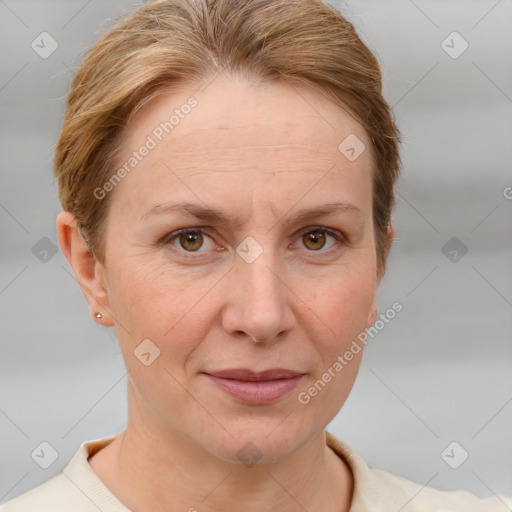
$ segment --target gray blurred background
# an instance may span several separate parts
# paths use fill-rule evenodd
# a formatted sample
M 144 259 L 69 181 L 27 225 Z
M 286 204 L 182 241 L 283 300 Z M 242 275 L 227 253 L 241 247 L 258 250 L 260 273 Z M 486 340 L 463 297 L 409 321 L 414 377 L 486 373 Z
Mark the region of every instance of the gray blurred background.
M 378 299 L 381 313 L 398 300 L 404 309 L 369 342 L 358 379 L 348 400 L 328 429 L 354 447 L 370 465 L 440 489 L 467 489 L 483 498 L 494 493 L 512 495 L 512 237 L 512 29 L 512 1 L 353 0 L 335 3 L 352 22 L 383 65 L 385 97 L 393 107 L 403 135 L 403 173 L 399 182 L 395 217 L 397 237 Z M 68 0 L 40 1 L 0 0 L 0 61 L 1 147 L 0 228 L 1 238 L 0 301 L 1 320 L 0 397 L 0 503 L 8 500 L 63 470 L 82 442 L 122 431 L 126 422 L 126 376 L 114 330 L 100 327 L 89 317 L 88 306 L 63 255 L 58 248 L 55 219 L 61 210 L 51 172 L 53 149 L 60 129 L 70 80 L 84 50 L 120 15 L 141 3 L 132 1 Z M 53 446 L 59 457 L 45 470 L 30 455 L 44 441 Z

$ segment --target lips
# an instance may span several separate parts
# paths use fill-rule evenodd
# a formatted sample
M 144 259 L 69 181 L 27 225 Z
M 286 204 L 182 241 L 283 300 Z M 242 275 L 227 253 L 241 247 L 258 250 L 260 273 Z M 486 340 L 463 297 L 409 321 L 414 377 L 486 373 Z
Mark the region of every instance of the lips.
M 231 369 L 205 373 L 206 376 L 221 390 L 237 400 L 249 405 L 264 405 L 276 402 L 285 396 L 296 387 L 304 375 L 303 373 L 286 369 L 278 368 L 257 372 L 247 369 Z
M 253 382 L 266 381 L 271 381 L 279 379 L 284 379 L 296 377 L 302 375 L 302 373 L 291 370 L 280 368 L 272 369 L 259 372 L 255 372 L 248 369 L 232 369 L 210 372 L 204 372 L 212 376 L 227 379 Z

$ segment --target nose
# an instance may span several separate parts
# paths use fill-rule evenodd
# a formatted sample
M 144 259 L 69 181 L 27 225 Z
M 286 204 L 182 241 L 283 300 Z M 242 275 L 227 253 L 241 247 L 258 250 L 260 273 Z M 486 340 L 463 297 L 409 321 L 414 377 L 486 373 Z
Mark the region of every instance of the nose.
M 256 260 L 250 263 L 237 256 L 232 270 L 226 285 L 228 291 L 226 302 L 222 310 L 221 320 L 224 330 L 231 336 L 239 339 L 256 340 L 260 342 L 269 343 L 282 339 L 285 333 L 291 330 L 295 322 L 295 316 L 293 310 L 293 294 L 287 285 L 282 271 L 274 258 L 270 255 L 270 251 L 264 251 Z

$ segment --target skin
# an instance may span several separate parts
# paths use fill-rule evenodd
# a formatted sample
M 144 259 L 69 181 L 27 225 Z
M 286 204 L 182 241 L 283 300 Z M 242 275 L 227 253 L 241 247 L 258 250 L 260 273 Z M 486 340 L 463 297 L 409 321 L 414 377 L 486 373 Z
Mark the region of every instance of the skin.
M 105 265 L 96 260 L 79 237 L 73 215 L 64 211 L 57 218 L 59 241 L 90 306 L 91 315 L 101 311 L 103 326 L 114 326 L 128 373 L 129 418 L 127 428 L 88 462 L 110 490 L 132 511 L 187 511 L 348 511 L 354 484 L 348 465 L 325 445 L 325 428 L 342 407 L 354 383 L 361 361 L 362 349 L 326 387 L 305 406 L 298 401 L 298 394 L 311 386 L 347 349 L 360 332 L 374 323 L 377 313 L 375 298 L 382 275 L 378 274 L 372 216 L 371 142 L 359 122 L 312 88 L 277 81 L 260 85 L 223 73 L 202 90 L 191 85 L 163 94 L 144 106 L 131 120 L 123 135 L 119 166 L 143 143 L 151 132 L 193 94 L 199 104 L 109 194 Z M 232 368 L 249 368 L 257 371 L 279 367 L 298 370 L 305 374 L 298 387 L 272 405 L 247 405 L 220 390 L 201 372 Z M 153 207 L 167 202 L 189 201 L 243 218 L 239 226 L 198 219 L 182 212 L 142 216 Z M 359 211 L 346 210 L 298 221 L 297 212 L 337 202 L 349 203 Z M 355 134 L 368 148 L 355 160 L 350 162 L 337 148 L 349 134 Z M 235 252 L 238 245 L 250 235 L 264 250 L 254 262 L 248 263 Z M 147 367 L 133 353 L 142 340 L 150 338 L 161 354 Z M 251 468 L 241 463 L 236 453 L 250 441 L 262 458 Z M 204 228 L 193 242 L 178 236 L 159 243 L 180 228 Z M 338 240 L 318 227 L 341 233 L 344 239 Z M 311 242 L 310 233 L 320 237 Z

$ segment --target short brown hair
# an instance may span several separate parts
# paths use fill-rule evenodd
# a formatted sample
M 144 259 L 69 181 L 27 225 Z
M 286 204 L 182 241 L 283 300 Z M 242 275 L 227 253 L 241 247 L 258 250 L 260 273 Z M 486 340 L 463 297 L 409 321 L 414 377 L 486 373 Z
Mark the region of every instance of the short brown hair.
M 386 232 L 394 205 L 394 187 L 400 168 L 399 144 L 400 135 L 389 106 L 382 95 L 382 77 L 377 59 L 359 37 L 353 26 L 338 10 L 321 0 L 157 0 L 141 7 L 119 20 L 91 47 L 72 81 L 63 127 L 56 146 L 54 173 L 58 181 L 59 196 L 63 209 L 75 215 L 82 237 L 99 262 L 105 263 L 104 228 L 108 211 L 108 201 L 96 199 L 93 192 L 113 175 L 123 128 L 136 111 L 156 95 L 184 82 L 200 82 L 222 69 L 260 81 L 283 79 L 305 84 L 322 93 L 357 119 L 372 140 L 373 166 L 373 215 L 378 263 L 384 270 L 387 245 Z

